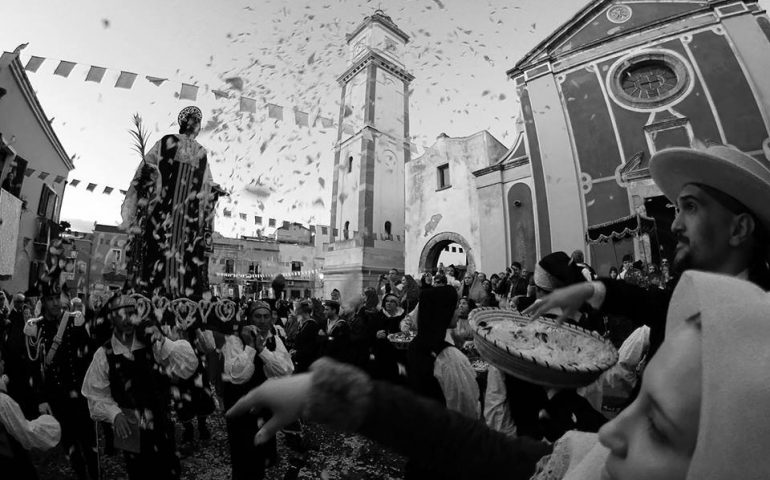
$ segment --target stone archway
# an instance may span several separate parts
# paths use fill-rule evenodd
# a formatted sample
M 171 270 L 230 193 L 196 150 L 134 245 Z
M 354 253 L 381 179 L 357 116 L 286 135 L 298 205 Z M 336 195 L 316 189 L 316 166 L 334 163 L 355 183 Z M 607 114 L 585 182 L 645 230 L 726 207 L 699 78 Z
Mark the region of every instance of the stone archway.
M 466 257 L 466 264 L 468 271 L 476 271 L 476 265 L 472 249 L 469 243 L 465 238 L 458 234 L 453 232 L 444 232 L 433 236 L 424 246 L 420 256 L 419 267 L 421 272 L 428 271 L 435 271 L 438 265 L 438 260 L 443 249 L 447 246 L 454 243 L 461 245 L 465 251 Z

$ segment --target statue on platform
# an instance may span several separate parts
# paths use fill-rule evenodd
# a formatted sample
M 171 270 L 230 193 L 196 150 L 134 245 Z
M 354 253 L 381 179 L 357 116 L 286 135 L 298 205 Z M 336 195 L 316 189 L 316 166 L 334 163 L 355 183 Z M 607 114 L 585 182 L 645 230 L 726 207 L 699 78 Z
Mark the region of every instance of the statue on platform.
M 143 157 L 128 191 L 122 207 L 123 228 L 129 233 L 130 243 L 128 257 L 129 287 L 138 292 L 149 294 L 160 292 L 172 298 L 184 297 L 199 298 L 208 288 L 208 259 L 211 248 L 211 237 L 216 201 L 221 190 L 213 183 L 205 148 L 195 140 L 201 128 L 202 114 L 199 108 L 192 106 L 182 110 L 178 115 L 179 133 L 165 135 L 147 152 L 140 151 Z

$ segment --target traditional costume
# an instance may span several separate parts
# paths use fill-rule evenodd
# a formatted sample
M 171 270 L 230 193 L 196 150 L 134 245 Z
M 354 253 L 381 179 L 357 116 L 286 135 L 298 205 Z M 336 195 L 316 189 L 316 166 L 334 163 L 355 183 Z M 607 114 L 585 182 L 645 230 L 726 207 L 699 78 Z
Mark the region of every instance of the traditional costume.
M 291 375 L 294 370 L 290 354 L 285 347 L 284 341 L 273 327 L 266 339 L 264 348 L 258 352 L 235 335 L 226 336 L 222 352 L 224 359 L 223 386 L 223 396 L 225 411 L 231 407 L 243 396 L 270 378 Z M 268 460 L 276 457 L 276 444 L 274 439 L 267 443 L 259 446 L 254 446 L 254 438 L 259 428 L 258 421 L 265 416 L 253 415 L 248 418 L 227 419 L 227 430 L 231 456 L 232 480 L 251 480 L 264 478 L 265 470 Z M 270 313 L 270 307 L 263 302 L 257 302 L 249 308 L 253 310 L 263 309 Z
M 174 437 L 174 427 L 169 415 L 170 380 L 176 378 L 188 378 L 196 371 L 198 360 L 190 344 L 185 340 L 172 341 L 164 337 L 150 346 L 138 336 L 143 336 L 138 330 L 132 337 L 130 346 L 126 345 L 114 334 L 95 354 L 82 385 L 82 393 L 88 400 L 88 408 L 93 419 L 114 424 L 116 417 L 121 413 L 131 422 L 138 422 L 138 445 L 126 446 L 124 453 L 128 475 L 131 480 L 146 480 L 152 478 L 176 479 L 180 477 L 180 466 L 176 451 Z M 130 297 L 120 297 L 112 310 L 137 308 Z
M 354 359 L 351 350 L 351 328 L 348 322 L 342 318 L 341 319 L 338 312 L 334 319 L 327 319 L 326 337 L 321 350 L 322 356 L 327 356 L 343 362 L 350 362 Z M 327 300 L 324 305 L 340 308 L 339 302 L 333 300 Z
M 199 298 L 208 287 L 208 257 L 213 226 L 213 215 L 218 191 L 213 183 L 205 148 L 195 140 L 195 134 L 186 133 L 191 122 L 201 123 L 202 115 L 198 107 L 187 107 L 179 113 L 180 134 L 172 134 L 162 137 L 145 156 L 133 179 L 122 207 L 123 228 L 129 232 L 131 245 L 128 269 L 132 287 L 139 291 L 152 292 L 161 287 L 173 298 L 183 296 Z
M 32 365 L 33 379 L 38 398 L 36 403 L 48 405 L 61 427 L 61 443 L 73 469 L 80 479 L 98 477 L 98 459 L 95 451 L 96 441 L 95 428 L 89 417 L 86 399 L 79 393 L 90 358 L 90 337 L 85 325 L 84 317 L 65 312 L 61 305 L 69 301 L 61 289 L 59 270 L 54 270 L 42 278 L 43 317 L 34 322 L 28 322 L 25 326 L 27 354 Z

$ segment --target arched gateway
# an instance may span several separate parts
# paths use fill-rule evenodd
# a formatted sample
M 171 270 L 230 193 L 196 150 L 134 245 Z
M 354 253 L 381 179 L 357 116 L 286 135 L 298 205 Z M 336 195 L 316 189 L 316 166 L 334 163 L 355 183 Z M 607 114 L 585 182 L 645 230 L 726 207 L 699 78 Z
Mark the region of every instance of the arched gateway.
M 444 248 L 451 244 L 458 244 L 463 247 L 467 258 L 467 267 L 468 271 L 476 271 L 476 266 L 475 261 L 471 247 L 467 240 L 459 234 L 452 232 L 444 232 L 436 235 L 429 240 L 424 246 L 420 256 L 419 266 L 420 272 L 429 271 L 434 272 L 437 268 L 440 255 Z

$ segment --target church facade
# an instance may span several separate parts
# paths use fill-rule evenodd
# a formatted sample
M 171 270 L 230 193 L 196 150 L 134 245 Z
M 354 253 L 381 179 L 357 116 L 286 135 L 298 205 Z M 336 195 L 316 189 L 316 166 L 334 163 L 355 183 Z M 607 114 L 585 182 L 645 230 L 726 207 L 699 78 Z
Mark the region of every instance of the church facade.
M 712 142 L 732 145 L 766 163 L 770 152 L 770 40 L 770 20 L 755 1 L 715 0 L 594 0 L 527 54 L 507 74 L 513 80 L 521 107 L 518 139 L 509 151 L 486 167 L 475 171 L 476 205 L 459 202 L 456 207 L 479 219 L 477 268 L 490 273 L 518 260 L 531 270 L 537 258 L 554 251 L 584 249 L 594 267 L 603 275 L 627 253 L 651 262 L 672 254 L 675 242 L 669 231 L 675 209 L 651 181 L 647 167 L 650 156 L 662 149 L 675 146 L 696 147 Z M 406 230 L 422 229 L 432 216 L 411 218 Z M 425 249 L 417 244 L 407 258 L 420 258 Z M 432 204 L 438 196 L 429 195 L 421 201 Z M 436 228 L 432 234 L 453 233 Z M 436 268 L 428 262 L 419 269 Z

